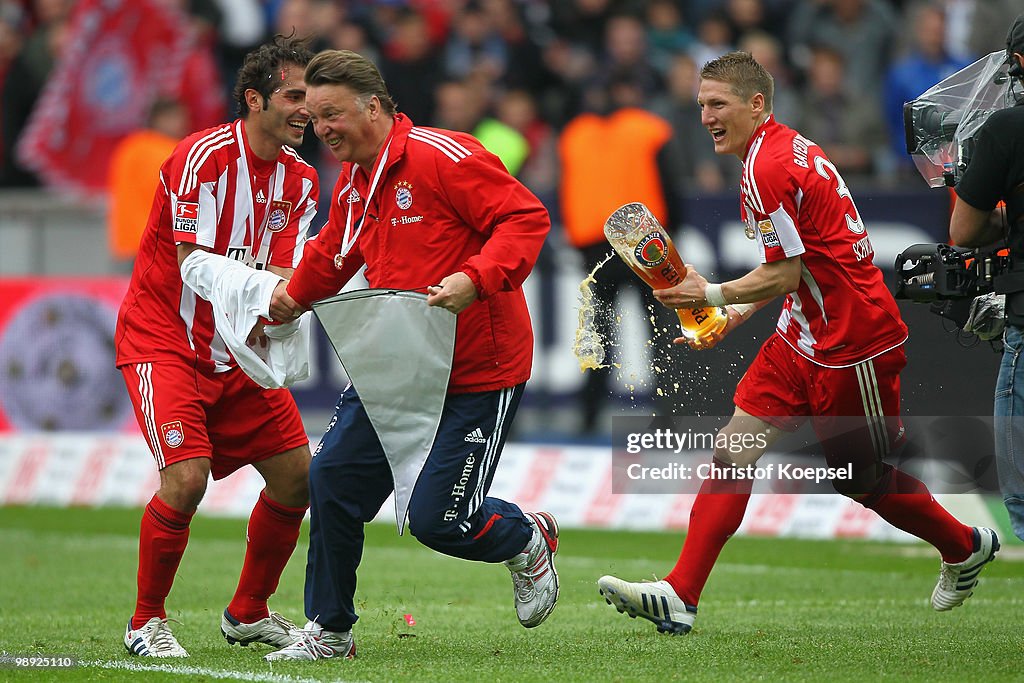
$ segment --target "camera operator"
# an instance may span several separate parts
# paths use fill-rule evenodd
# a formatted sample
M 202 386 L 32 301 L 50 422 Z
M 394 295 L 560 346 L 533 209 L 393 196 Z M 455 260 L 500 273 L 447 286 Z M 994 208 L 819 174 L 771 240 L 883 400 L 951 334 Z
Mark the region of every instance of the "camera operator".
M 994 280 L 996 292 L 1006 295 L 1005 312 L 1004 350 L 995 392 L 996 459 L 1001 489 L 1015 534 L 1024 541 L 1024 362 L 1017 363 L 1024 350 L 1024 105 L 1024 97 L 1015 88 L 1024 89 L 1024 12 L 1016 18 L 1007 35 L 1006 51 L 1012 88 L 1018 105 L 994 112 L 978 131 L 972 157 L 955 189 L 958 197 L 951 217 L 950 236 L 954 244 L 967 247 L 986 246 L 1005 238 L 1010 256 L 1010 270 Z M 1002 199 L 1006 207 L 995 208 Z

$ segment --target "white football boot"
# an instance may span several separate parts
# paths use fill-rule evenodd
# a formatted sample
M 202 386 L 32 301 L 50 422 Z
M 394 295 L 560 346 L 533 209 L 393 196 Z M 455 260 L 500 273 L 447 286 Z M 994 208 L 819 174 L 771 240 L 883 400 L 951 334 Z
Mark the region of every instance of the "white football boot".
M 973 527 L 974 551 L 965 561 L 953 564 L 942 562 L 938 582 L 931 596 L 931 606 L 938 611 L 947 611 L 960 605 L 971 595 L 978 582 L 978 577 L 985 564 L 993 560 L 1001 545 L 994 531 L 985 527 Z
M 189 656 L 186 650 L 179 644 L 171 631 L 166 619 L 154 616 L 138 629 L 132 629 L 132 618 L 129 619 L 124 638 L 124 644 L 129 653 L 133 655 L 162 658 L 181 658 Z
M 228 643 L 232 645 L 237 644 L 244 646 L 257 642 L 281 648 L 293 643 L 299 636 L 300 629 L 293 623 L 278 613 L 272 611 L 268 617 L 252 623 L 244 623 L 237 620 L 225 609 L 221 617 L 221 631 Z
M 351 630 L 344 632 L 336 632 L 325 630 L 314 621 L 309 621 L 304 628 L 297 630 L 296 636 L 290 644 L 277 651 L 268 654 L 263 657 L 267 661 L 284 661 L 289 660 L 310 661 L 322 659 L 353 659 L 356 655 L 356 649 Z
M 608 604 L 613 605 L 618 612 L 627 614 L 631 618 L 641 617 L 655 623 L 659 632 L 673 634 L 686 634 L 691 630 L 697 613 L 697 607 L 685 604 L 677 595 L 669 583 L 665 581 L 649 582 L 627 582 L 612 576 L 603 576 L 598 581 L 600 592 Z
M 553 516 L 546 512 L 526 514 L 534 529 L 532 538 L 524 550 L 504 563 L 511 573 L 514 586 L 514 601 L 519 622 L 526 628 L 533 628 L 542 623 L 553 611 L 559 595 L 559 583 L 553 560 L 558 548 L 558 526 Z

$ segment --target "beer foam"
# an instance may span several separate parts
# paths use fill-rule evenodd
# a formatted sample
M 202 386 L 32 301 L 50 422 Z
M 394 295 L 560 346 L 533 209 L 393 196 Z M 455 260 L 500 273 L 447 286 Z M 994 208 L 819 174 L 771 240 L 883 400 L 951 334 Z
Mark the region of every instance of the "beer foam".
M 591 286 L 596 283 L 595 276 L 598 270 L 614 256 L 613 252 L 599 263 L 595 267 L 580 284 L 578 298 L 579 303 L 578 324 L 573 351 L 577 359 L 582 372 L 610 367 L 604 364 L 606 356 L 605 346 L 606 342 L 596 329 L 595 316 L 595 298 Z

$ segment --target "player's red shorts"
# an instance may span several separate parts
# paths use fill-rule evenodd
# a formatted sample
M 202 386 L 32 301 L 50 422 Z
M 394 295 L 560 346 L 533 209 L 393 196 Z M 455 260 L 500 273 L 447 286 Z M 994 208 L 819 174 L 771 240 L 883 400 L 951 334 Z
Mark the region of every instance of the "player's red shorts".
M 293 398 L 287 389 L 270 390 L 260 387 L 238 368 L 208 376 L 182 360 L 162 360 L 154 362 L 125 365 L 121 368 L 138 422 L 160 469 L 172 463 L 198 457 L 210 458 L 213 479 L 220 479 L 246 465 L 266 459 L 309 442 Z
M 900 373 L 906 364 L 905 350 L 900 346 L 850 367 L 832 368 L 815 364 L 796 352 L 778 334 L 773 334 L 765 343 L 737 387 L 734 400 L 737 407 L 783 430 L 792 431 L 809 418 L 831 464 L 842 464 L 870 455 L 879 460 L 904 440 L 904 430 L 900 416 Z

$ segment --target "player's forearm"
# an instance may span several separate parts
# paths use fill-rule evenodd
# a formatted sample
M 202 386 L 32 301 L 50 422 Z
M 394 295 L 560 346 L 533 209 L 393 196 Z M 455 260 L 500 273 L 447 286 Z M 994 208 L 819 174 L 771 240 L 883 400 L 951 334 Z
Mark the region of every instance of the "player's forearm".
M 973 207 L 963 200 L 958 198 L 955 204 L 950 224 L 950 238 L 955 245 L 965 247 L 980 247 L 992 244 L 1004 238 L 1005 234 L 1005 207 L 998 207 L 992 211 L 987 211 Z
M 799 257 L 793 257 L 784 261 L 763 264 L 743 277 L 721 284 L 721 290 L 727 304 L 755 304 L 764 305 L 776 297 L 795 291 L 799 285 L 801 269 Z

